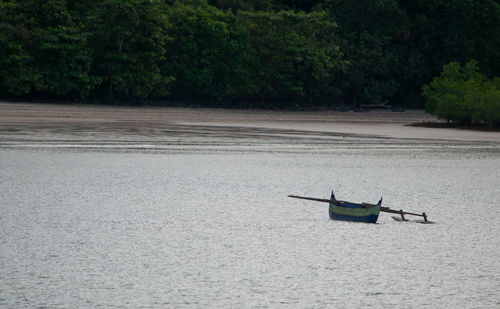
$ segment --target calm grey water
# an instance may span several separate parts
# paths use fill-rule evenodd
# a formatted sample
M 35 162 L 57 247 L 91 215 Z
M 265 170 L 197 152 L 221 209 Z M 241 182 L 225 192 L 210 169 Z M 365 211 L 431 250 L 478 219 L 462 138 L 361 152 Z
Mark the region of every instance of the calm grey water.
M 276 150 L 251 147 L 236 150 L 187 147 L 171 151 L 70 149 L 66 148 L 0 148 L 0 308 L 281 308 L 353 308 L 366 307 L 389 308 L 500 308 L 500 153 L 499 149 L 434 148 L 411 148 L 385 150 L 374 147 L 334 148 L 318 151 L 297 148 Z M 333 188 L 338 199 L 373 202 L 384 196 L 384 206 L 418 212 L 425 211 L 436 224 L 399 223 L 382 213 L 376 225 L 331 221 L 325 204 L 286 198 L 290 194 L 327 198 Z

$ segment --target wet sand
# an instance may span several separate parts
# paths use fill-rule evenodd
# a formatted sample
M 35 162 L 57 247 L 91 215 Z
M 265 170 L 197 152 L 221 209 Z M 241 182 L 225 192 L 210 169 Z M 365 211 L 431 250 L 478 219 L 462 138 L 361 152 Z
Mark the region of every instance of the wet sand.
M 161 145 L 165 147 L 176 145 L 214 145 L 297 144 L 350 144 L 433 145 L 438 146 L 443 145 L 500 148 L 500 132 L 486 132 L 444 128 L 430 128 L 407 126 L 414 123 L 439 121 L 435 118 L 420 111 L 393 112 L 389 111 L 344 112 L 329 111 L 309 112 L 174 108 L 156 107 L 115 107 L 111 106 L 20 103 L 0 102 L 0 147 L 28 146 L 39 147 L 51 145 L 65 146 L 106 145 L 116 147 L 141 147 L 140 145 Z

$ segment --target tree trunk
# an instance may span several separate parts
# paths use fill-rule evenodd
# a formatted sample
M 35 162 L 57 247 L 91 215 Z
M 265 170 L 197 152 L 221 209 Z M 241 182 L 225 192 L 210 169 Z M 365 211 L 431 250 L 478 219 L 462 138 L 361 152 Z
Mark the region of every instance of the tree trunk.
M 108 96 L 108 101 L 112 102 L 113 89 L 112 80 L 110 77 L 109 82 L 108 89 L 108 93 L 107 98 Z

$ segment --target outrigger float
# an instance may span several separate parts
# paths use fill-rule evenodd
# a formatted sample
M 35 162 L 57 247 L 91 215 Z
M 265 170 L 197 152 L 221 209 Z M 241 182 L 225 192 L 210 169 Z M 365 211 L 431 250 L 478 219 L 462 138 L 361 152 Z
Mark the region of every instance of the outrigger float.
M 288 195 L 288 197 L 329 203 L 329 215 L 331 219 L 336 220 L 356 222 L 375 223 L 377 222 L 380 211 L 400 215 L 400 217 L 396 216 L 391 216 L 394 220 L 404 222 L 410 221 L 404 215 L 420 216 L 424 220 L 417 220 L 413 222 L 429 224 L 434 222 L 428 220 L 426 213 L 424 212 L 420 214 L 391 209 L 387 207 L 382 207 L 382 197 L 377 204 L 364 203 L 356 203 L 338 200 L 335 197 L 333 190 L 331 193 L 330 199 L 326 199 L 307 197 L 292 195 Z

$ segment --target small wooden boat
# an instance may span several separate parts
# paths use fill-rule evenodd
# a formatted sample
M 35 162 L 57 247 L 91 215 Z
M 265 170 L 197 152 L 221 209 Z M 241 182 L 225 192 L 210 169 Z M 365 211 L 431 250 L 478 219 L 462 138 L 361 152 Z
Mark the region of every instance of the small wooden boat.
M 310 200 L 324 202 L 329 202 L 329 215 L 331 219 L 335 220 L 356 222 L 375 223 L 377 222 L 381 209 L 382 197 L 377 204 L 363 203 L 356 203 L 338 200 L 335 197 L 335 196 L 332 190 L 330 199 L 322 199 L 303 197 L 299 196 L 289 195 L 289 197 Z
M 335 220 L 348 221 L 359 222 L 372 223 L 376 223 L 378 219 L 381 208 L 382 197 L 377 204 L 361 203 L 362 204 L 336 200 L 332 190 L 330 200 L 333 200 L 329 204 L 329 215 L 331 219 Z
M 423 220 L 413 221 L 418 223 L 431 224 L 435 222 L 429 221 L 425 212 L 421 214 L 406 212 L 402 210 L 396 210 L 386 207 L 382 207 L 382 197 L 377 204 L 363 203 L 356 203 L 337 200 L 332 190 L 330 199 L 324 199 L 292 195 L 288 195 L 288 197 L 329 203 L 329 215 L 332 220 L 337 220 L 357 222 L 376 223 L 381 211 L 400 215 L 402 217 L 391 216 L 395 221 L 406 222 L 411 221 L 405 218 L 405 215 L 419 216 L 423 218 Z

